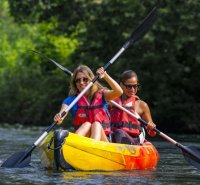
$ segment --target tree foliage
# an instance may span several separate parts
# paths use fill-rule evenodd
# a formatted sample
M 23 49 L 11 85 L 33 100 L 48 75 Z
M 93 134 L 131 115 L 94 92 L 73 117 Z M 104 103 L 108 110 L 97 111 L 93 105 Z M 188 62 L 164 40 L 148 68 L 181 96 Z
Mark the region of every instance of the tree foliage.
M 21 97 L 20 102 L 27 102 L 26 98 L 34 94 L 31 100 L 32 110 L 27 109 L 27 120 L 22 121 L 22 116 L 14 121 L 34 123 L 40 120 L 43 122 L 51 121 L 53 115 L 58 111 L 59 105 L 66 94 L 63 93 L 66 89 L 65 76 L 48 62 L 38 56 L 31 54 L 24 53 L 25 50 L 32 49 L 36 49 L 50 56 L 73 71 L 78 64 L 85 64 L 91 67 L 94 71 L 99 67 L 104 65 L 118 50 L 145 16 L 154 6 L 158 6 L 158 17 L 156 22 L 148 33 L 139 41 L 127 50 L 115 65 L 111 66 L 108 72 L 117 80 L 120 73 L 127 69 L 134 69 L 138 74 L 142 88 L 139 94 L 141 98 L 148 102 L 151 108 L 155 122 L 158 124 L 159 128 L 173 132 L 200 132 L 200 128 L 198 122 L 200 118 L 198 111 L 200 108 L 200 100 L 198 94 L 200 86 L 199 81 L 200 75 L 199 71 L 200 67 L 199 40 L 200 37 L 198 21 L 200 17 L 200 3 L 196 1 L 165 0 L 161 1 L 155 0 L 149 1 L 115 0 L 77 0 L 71 1 L 61 0 L 31 0 L 27 1 L 9 0 L 3 3 L 4 6 L 0 15 L 5 17 L 5 22 L 0 23 L 1 42 L 0 49 L 2 50 L 0 67 L 1 71 L 1 87 L 0 100 L 5 102 L 5 106 L 0 109 L 6 109 L 5 116 L 0 117 L 2 121 L 12 121 L 11 116 L 7 113 L 13 103 L 9 98 L 5 101 L 5 93 L 11 97 L 16 90 Z M 22 83 L 22 79 L 29 81 L 40 85 L 28 85 Z M 28 92 L 23 91 L 19 91 L 22 85 L 25 89 L 30 88 Z M 15 112 L 20 106 L 16 104 L 12 114 L 16 114 Z M 34 111 L 38 119 L 31 117 Z M 12 82 L 10 75 L 16 75 Z M 19 109 L 24 114 L 23 110 L 25 106 Z M 38 97 L 38 102 L 33 100 Z M 10 16 L 7 8 L 10 8 Z M 8 27 L 2 27 L 4 23 Z M 11 86 L 11 82 L 17 86 Z M 51 110 L 46 109 L 50 106 Z M 28 76 L 30 73 L 33 77 Z

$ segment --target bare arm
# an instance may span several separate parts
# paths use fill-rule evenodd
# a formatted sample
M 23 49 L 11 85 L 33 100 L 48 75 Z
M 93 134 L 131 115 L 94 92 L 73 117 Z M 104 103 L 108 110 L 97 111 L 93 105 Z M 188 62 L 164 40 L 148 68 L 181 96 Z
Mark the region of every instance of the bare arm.
M 151 122 L 149 121 L 153 122 L 150 110 L 148 104 L 146 102 L 139 100 L 140 102 L 139 101 L 141 111 L 141 115 L 140 115 L 142 119 L 143 119 L 147 122 Z
M 140 116 L 140 117 L 148 123 L 147 128 L 148 131 L 150 131 L 157 126 L 154 123 L 152 119 L 151 113 L 148 105 L 146 102 L 139 100 L 137 101 L 136 102 L 136 111 Z M 155 133 L 151 133 L 153 134 L 149 134 L 153 136 L 154 134 L 155 136 Z
M 119 84 L 106 73 L 103 69 L 104 68 L 100 68 L 97 70 L 97 74 L 101 75 L 100 76 L 100 78 L 102 78 L 108 83 L 111 88 L 111 90 L 104 90 L 104 97 L 106 101 L 112 100 L 117 98 L 123 94 L 123 91 Z

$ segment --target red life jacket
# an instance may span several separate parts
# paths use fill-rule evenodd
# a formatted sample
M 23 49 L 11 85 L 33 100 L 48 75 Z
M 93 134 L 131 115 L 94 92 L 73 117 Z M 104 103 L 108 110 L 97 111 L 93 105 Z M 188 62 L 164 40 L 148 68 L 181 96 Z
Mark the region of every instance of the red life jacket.
M 121 129 L 127 132 L 128 134 L 136 137 L 139 136 L 140 132 L 142 131 L 142 127 L 139 125 L 141 125 L 139 121 L 126 113 L 126 112 L 114 106 L 110 109 L 111 120 L 111 124 L 113 132 L 114 131 L 118 129 Z M 117 103 L 128 110 L 133 113 L 136 111 L 134 111 L 135 105 L 135 101 L 139 99 L 137 96 L 135 96 L 128 99 L 122 104 L 121 97 L 118 98 L 114 101 Z
M 74 120 L 74 124 L 77 128 L 78 127 L 86 122 L 94 123 L 96 121 L 100 123 L 101 123 L 106 135 L 110 133 L 110 121 L 109 114 L 103 107 L 103 91 L 100 91 L 96 93 L 93 98 L 92 103 L 91 103 L 87 100 L 85 96 L 82 96 L 78 101 L 78 109 L 75 115 Z

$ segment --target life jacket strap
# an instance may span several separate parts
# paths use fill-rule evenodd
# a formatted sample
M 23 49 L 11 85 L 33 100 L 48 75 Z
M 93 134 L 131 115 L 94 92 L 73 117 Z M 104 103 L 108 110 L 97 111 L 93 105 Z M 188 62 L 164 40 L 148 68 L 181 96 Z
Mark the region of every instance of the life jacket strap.
M 142 127 L 139 125 L 132 124 L 132 122 L 124 123 L 126 122 L 119 122 L 117 123 L 112 123 L 112 128 L 115 128 L 113 127 L 118 128 L 129 128 L 129 130 L 134 129 L 138 129 L 140 132 L 141 134 L 142 130 Z
M 102 105 L 90 106 L 79 106 L 78 104 L 78 110 L 80 108 L 84 109 L 87 117 L 88 119 L 89 115 L 88 111 L 94 109 L 102 108 L 103 106 Z
M 78 105 L 78 108 L 89 109 L 93 109 L 102 108 L 104 106 L 102 105 L 98 105 L 92 106 L 94 105 L 90 106 L 82 106 Z

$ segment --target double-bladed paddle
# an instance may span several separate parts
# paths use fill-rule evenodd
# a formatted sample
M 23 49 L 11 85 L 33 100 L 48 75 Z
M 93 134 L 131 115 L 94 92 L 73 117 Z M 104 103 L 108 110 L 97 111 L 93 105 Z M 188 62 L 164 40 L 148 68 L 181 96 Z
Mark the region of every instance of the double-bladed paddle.
M 156 128 L 152 129 L 159 135 L 163 138 L 176 146 L 181 149 L 185 159 L 192 165 L 198 169 L 200 169 L 200 148 L 196 146 L 185 146 L 179 143 L 168 136 L 162 132 L 160 131 Z M 112 100 L 108 102 L 110 102 L 115 106 L 124 111 L 131 116 L 137 119 L 143 126 L 147 126 L 147 122 L 142 119 L 141 118 L 138 114 L 134 114 L 114 101 L 112 101 Z M 74 74 L 66 68 L 62 66 L 58 63 L 52 59 L 41 53 L 37 51 L 32 51 L 36 53 L 37 53 L 42 56 L 46 58 L 50 61 L 52 62 L 63 71 L 68 75 L 72 76 Z
M 53 122 L 37 140 L 30 147 L 25 150 L 16 153 L 10 156 L 1 166 L 1 167 L 12 168 L 21 168 L 29 166 L 31 161 L 31 154 L 34 149 L 46 138 L 48 134 L 57 124 L 56 122 Z M 142 22 L 131 35 L 130 37 L 125 43 L 122 47 L 107 64 L 103 67 L 104 69 L 105 70 L 118 59 L 118 58 L 130 45 L 134 43 L 142 37 L 150 28 L 154 22 L 156 18 L 156 8 L 153 8 L 151 11 Z M 99 79 L 99 75 L 96 75 L 94 78 L 84 89 L 74 100 L 61 114 L 61 117 L 63 117 L 77 102 L 93 84 L 95 82 Z

